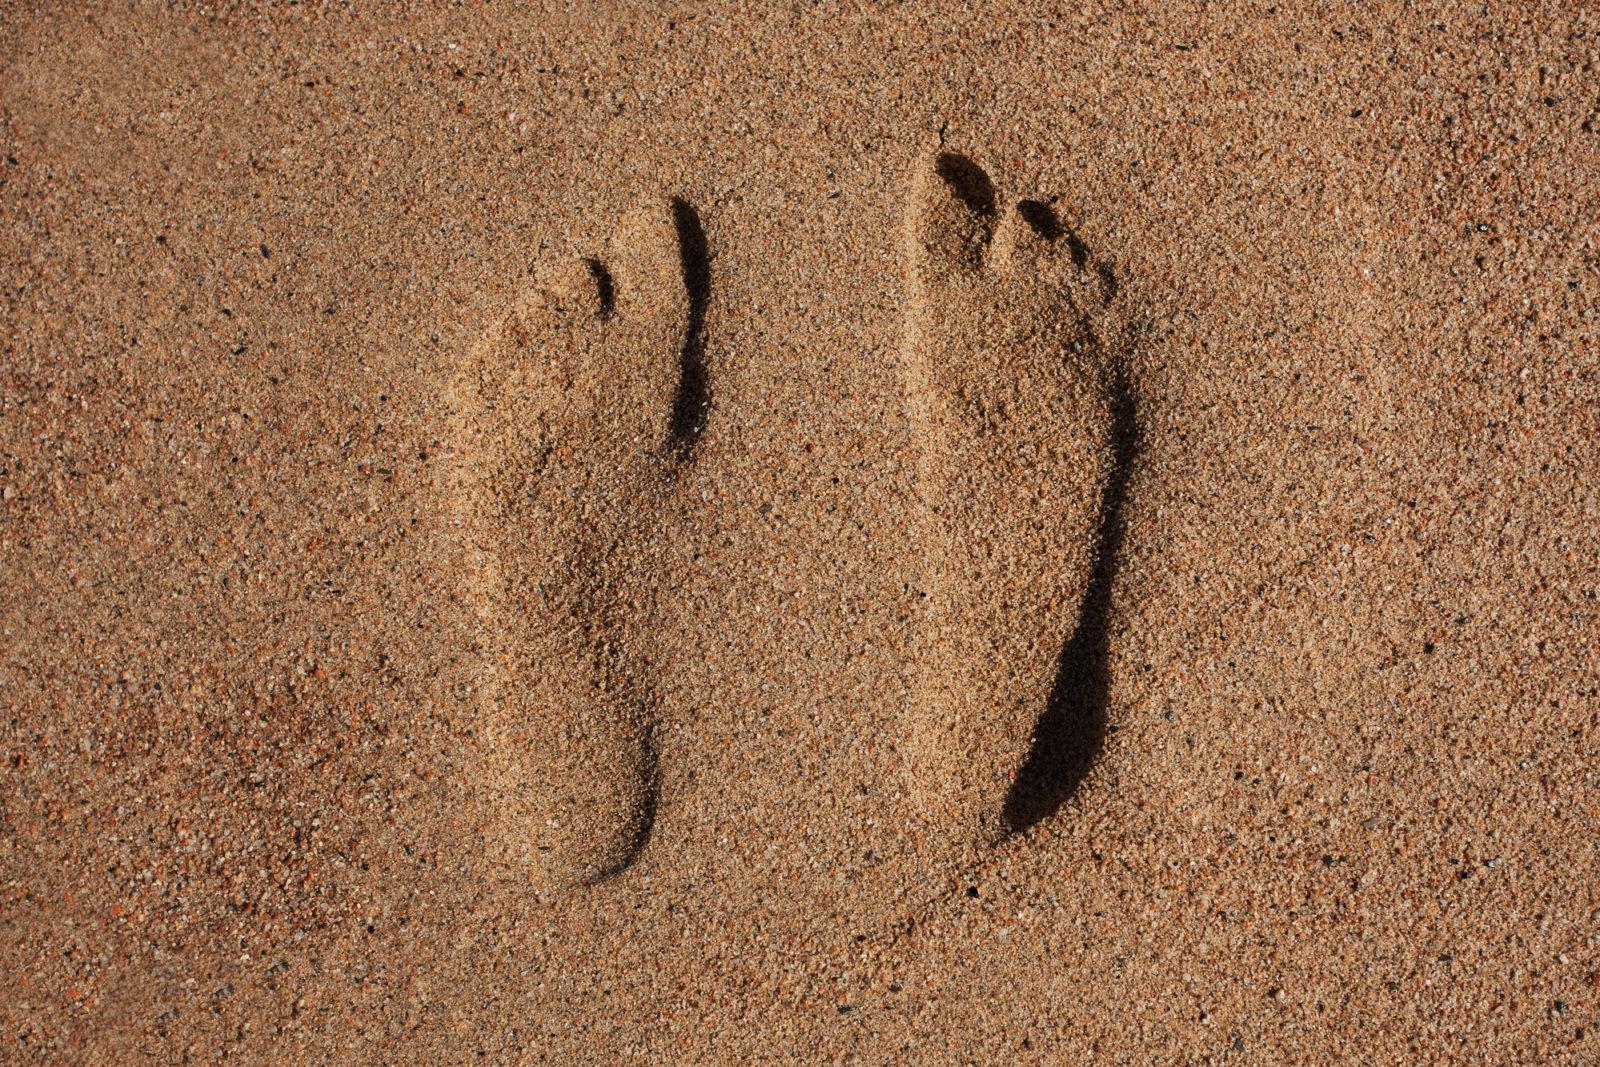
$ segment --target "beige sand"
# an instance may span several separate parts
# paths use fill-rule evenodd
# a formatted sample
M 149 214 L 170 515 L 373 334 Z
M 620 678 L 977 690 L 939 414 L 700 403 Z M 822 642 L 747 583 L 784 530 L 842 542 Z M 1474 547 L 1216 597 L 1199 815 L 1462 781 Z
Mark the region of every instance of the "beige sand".
M 939 4 L 321 10 L 320 6 L 0 10 L 0 959 L 4 1060 L 317 1062 L 1592 1062 L 1600 1053 L 1600 891 L 1595 773 L 1600 415 L 1596 325 L 1600 23 L 1567 7 L 1151 5 L 1146 9 Z M 914 176 L 944 153 L 972 161 L 994 188 L 993 208 L 907 243 Z M 967 233 L 982 275 L 1064 279 L 1069 299 L 998 285 L 977 313 L 918 282 L 916 255 Z M 1085 371 L 1011 398 L 1046 410 L 974 424 L 934 389 L 944 372 L 986 389 L 981 365 Z M 1025 222 L 1048 233 L 1055 273 L 1021 271 L 1009 253 Z

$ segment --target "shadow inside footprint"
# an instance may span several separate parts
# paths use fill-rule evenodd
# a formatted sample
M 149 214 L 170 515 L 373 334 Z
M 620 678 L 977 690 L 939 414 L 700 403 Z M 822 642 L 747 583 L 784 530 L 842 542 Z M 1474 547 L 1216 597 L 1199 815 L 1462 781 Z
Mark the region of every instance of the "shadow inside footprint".
M 583 261 L 594 280 L 598 293 L 600 305 L 600 317 L 604 320 L 611 320 L 615 310 L 615 287 L 613 278 L 609 271 L 599 259 L 588 258 Z
M 631 866 L 649 842 L 655 825 L 659 795 L 659 752 L 653 727 L 647 724 L 640 743 L 643 778 L 647 785 L 627 849 L 612 863 L 599 871 L 589 880 L 589 884 L 599 884 L 619 874 Z
M 1106 731 L 1109 690 L 1108 651 L 1112 583 L 1124 532 L 1123 502 L 1138 444 L 1133 400 L 1121 380 L 1116 382 L 1112 431 L 1113 465 L 1102 502 L 1100 545 L 1077 627 L 1061 653 L 1056 680 L 1044 712 L 1037 725 L 1031 750 L 1007 797 L 1003 813 L 1004 824 L 1010 832 L 1023 832 L 1054 813 L 1073 793 L 1102 748 Z
M 974 214 L 988 219 L 996 213 L 996 192 L 992 181 L 985 170 L 971 159 L 956 153 L 942 153 L 936 159 L 936 170 L 939 175 Z
M 709 253 L 706 236 L 697 212 L 685 200 L 673 198 L 671 207 L 682 255 L 683 278 L 688 297 L 688 320 L 681 356 L 681 374 L 670 423 L 670 441 L 673 449 L 681 456 L 692 448 L 706 424 L 710 399 L 704 360 L 703 327 L 710 289 Z
M 1054 210 L 1043 201 L 1023 199 L 1016 206 L 1017 212 L 1028 225 L 1044 239 L 1052 242 L 1061 238 L 1065 230 Z M 1076 262 L 1077 252 L 1074 248 L 1073 253 Z

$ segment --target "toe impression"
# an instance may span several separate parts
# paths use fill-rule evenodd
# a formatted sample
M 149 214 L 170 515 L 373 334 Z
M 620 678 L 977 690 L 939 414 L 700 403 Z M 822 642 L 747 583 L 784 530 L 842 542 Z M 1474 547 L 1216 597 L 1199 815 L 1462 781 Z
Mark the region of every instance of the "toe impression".
M 981 269 L 995 227 L 995 188 L 983 169 L 965 156 L 945 152 L 924 163 L 910 181 L 906 239 L 913 279 L 925 290 L 975 276 Z

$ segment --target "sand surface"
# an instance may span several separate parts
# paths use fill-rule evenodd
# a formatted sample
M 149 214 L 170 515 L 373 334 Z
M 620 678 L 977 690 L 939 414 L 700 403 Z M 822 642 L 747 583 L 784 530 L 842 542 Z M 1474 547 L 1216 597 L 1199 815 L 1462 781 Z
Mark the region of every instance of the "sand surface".
M 970 5 L 947 3 L 393 7 L 4 5 L 0 10 L 0 1060 L 561 1063 L 1593 1062 L 1600 1057 L 1600 649 L 1600 248 L 1600 20 L 1572 5 Z M 939 202 L 938 160 L 991 192 Z

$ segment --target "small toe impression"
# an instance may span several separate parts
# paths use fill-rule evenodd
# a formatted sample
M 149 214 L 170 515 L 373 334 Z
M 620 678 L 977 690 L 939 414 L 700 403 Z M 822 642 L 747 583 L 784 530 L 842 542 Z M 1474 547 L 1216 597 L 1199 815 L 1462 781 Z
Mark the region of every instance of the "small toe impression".
M 1065 225 L 1049 205 L 1039 200 L 1022 200 L 1002 218 L 997 227 L 990 256 L 991 265 L 1003 276 L 1016 281 L 1037 277 L 1054 279 L 1065 285 L 1079 311 L 1094 311 L 1109 303 L 1115 295 L 1115 280 L 1108 266 L 1094 258 L 1078 235 Z
M 1017 205 L 1016 212 L 1030 228 L 1046 241 L 1053 242 L 1061 238 L 1066 231 L 1054 211 L 1048 204 L 1037 200 L 1022 200 Z
M 995 225 L 995 187 L 984 170 L 969 158 L 953 153 L 942 153 L 929 162 L 913 177 L 907 214 L 909 250 L 914 271 L 921 281 L 935 281 L 949 276 L 974 273 L 980 268 Z
M 593 280 L 598 300 L 598 314 L 603 319 L 610 319 L 615 309 L 615 293 L 614 282 L 609 271 L 599 260 L 590 258 L 583 261 Z
M 1035 271 L 1047 257 L 1058 255 L 1066 230 L 1055 213 L 1046 203 L 1035 200 L 1023 200 L 1007 213 L 997 227 L 991 261 L 1003 272 L 1015 276 Z M 1070 251 L 1070 237 L 1067 243 Z
M 540 265 L 534 270 L 533 284 L 519 298 L 514 309 L 515 320 L 526 326 L 533 326 L 550 313 L 573 319 L 608 317 L 610 312 L 611 284 L 609 276 L 602 265 L 595 260 L 571 259 Z

